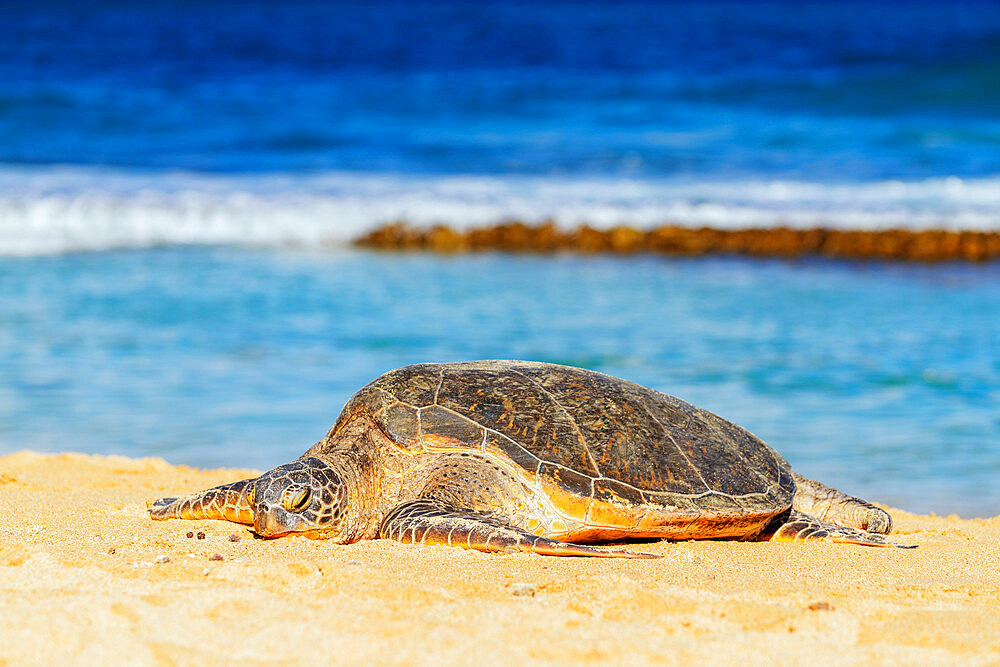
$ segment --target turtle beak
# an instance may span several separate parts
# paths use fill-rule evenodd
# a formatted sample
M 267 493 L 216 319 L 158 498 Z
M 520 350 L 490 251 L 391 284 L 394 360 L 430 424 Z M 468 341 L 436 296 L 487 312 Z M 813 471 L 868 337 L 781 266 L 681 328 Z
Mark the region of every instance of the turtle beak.
M 296 531 L 303 523 L 301 518 L 291 514 L 279 506 L 267 506 L 263 505 L 257 507 L 254 513 L 254 532 L 263 537 L 278 537 Z

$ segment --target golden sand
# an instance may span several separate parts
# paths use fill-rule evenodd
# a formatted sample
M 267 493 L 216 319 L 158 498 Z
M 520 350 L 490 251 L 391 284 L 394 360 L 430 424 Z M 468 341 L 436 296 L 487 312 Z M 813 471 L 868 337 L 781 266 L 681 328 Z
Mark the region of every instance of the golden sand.
M 244 527 L 213 521 L 150 521 L 145 514 L 146 500 L 204 488 L 253 474 L 245 470 L 197 470 L 152 459 L 23 453 L 0 457 L 0 664 L 54 664 L 68 661 L 95 664 L 423 663 L 826 664 L 1000 664 L 1000 519 L 966 520 L 895 512 L 898 541 L 920 545 L 911 551 L 819 543 L 806 545 L 709 541 L 642 544 L 639 549 L 665 555 L 661 560 L 558 558 L 524 554 L 499 555 L 374 540 L 345 546 L 298 537 L 258 540 Z

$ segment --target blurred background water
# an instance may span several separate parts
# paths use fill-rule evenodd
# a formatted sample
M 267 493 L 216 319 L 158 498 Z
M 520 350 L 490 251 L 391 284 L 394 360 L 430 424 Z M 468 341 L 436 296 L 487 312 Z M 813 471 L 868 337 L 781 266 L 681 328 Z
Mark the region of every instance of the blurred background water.
M 273 2 L 73 3 L 48 1 L 0 4 L 0 452 L 25 448 L 164 456 L 177 464 L 273 466 L 297 455 L 323 434 L 350 393 L 381 372 L 404 363 L 498 357 L 570 363 L 617 374 L 692 401 L 744 425 L 780 450 L 804 474 L 906 509 L 970 515 L 1000 514 L 1000 270 L 997 266 L 910 266 L 850 262 L 643 258 L 380 255 L 346 249 L 345 241 L 374 225 L 399 218 L 464 226 L 514 218 L 596 223 L 887 227 L 1000 228 L 1000 7 L 991 2 L 609 2 L 357 3 Z

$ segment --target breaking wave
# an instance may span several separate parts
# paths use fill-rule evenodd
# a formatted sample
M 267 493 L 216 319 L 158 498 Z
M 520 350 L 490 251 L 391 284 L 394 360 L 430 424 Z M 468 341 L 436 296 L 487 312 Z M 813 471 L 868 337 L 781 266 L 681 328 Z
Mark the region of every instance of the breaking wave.
M 1000 230 L 1000 176 L 976 179 L 940 178 L 921 181 L 826 184 L 790 181 L 706 182 L 573 177 L 388 175 L 338 172 L 303 175 L 212 175 L 176 172 L 150 173 L 68 167 L 0 170 L 0 256 L 26 256 L 174 245 L 238 245 L 262 247 L 317 247 L 342 244 L 378 225 L 401 219 L 420 225 L 447 224 L 457 228 L 486 225 L 512 219 L 535 223 L 548 218 L 568 227 L 586 223 L 600 228 L 621 224 L 639 227 L 673 224 L 729 229 L 773 226 L 872 229 L 886 228 Z

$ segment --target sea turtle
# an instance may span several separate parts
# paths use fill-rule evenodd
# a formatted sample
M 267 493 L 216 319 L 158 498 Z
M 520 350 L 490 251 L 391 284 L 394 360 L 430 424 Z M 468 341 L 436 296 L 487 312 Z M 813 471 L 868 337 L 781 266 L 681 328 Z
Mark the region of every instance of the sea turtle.
M 494 361 L 411 365 L 385 373 L 358 391 L 347 403 L 328 435 L 296 460 L 260 475 L 184 497 L 158 499 L 148 508 L 152 518 L 223 519 L 248 525 L 262 538 L 295 533 L 346 543 L 384 537 L 408 543 L 450 545 L 486 551 L 526 551 L 549 555 L 645 557 L 649 555 L 592 546 L 596 543 L 635 538 L 799 541 L 821 539 L 867 545 L 896 546 L 881 535 L 891 532 L 892 519 L 884 510 L 793 473 L 784 458 L 742 427 L 679 399 L 618 378 L 584 369 L 536 362 Z

